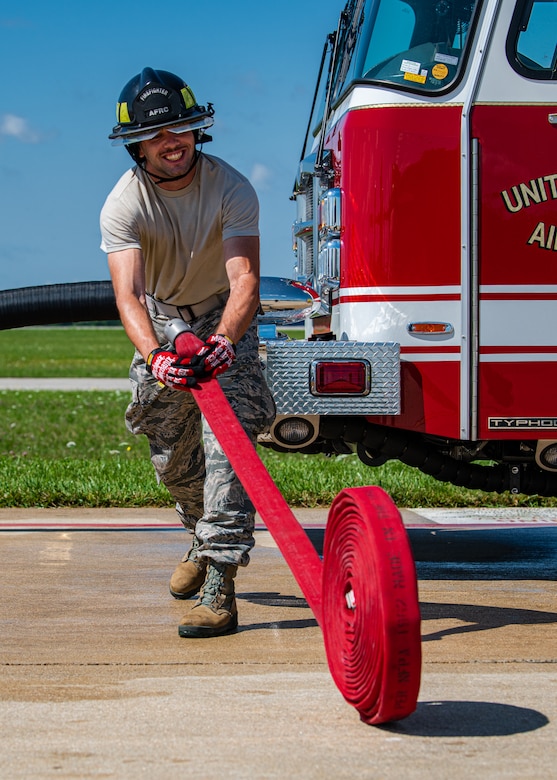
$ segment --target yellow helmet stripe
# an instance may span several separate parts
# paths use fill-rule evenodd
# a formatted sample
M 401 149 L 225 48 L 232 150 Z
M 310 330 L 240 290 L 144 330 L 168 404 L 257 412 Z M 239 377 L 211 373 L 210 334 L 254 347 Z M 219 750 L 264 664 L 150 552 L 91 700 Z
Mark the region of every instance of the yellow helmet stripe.
M 183 97 L 186 108 L 187 109 L 191 108 L 196 105 L 196 100 L 194 95 L 192 91 L 188 86 L 184 86 L 181 90 L 182 97 Z
M 117 117 L 117 122 L 121 124 L 124 123 L 130 123 L 131 121 L 128 110 L 128 105 L 126 101 L 122 103 L 117 103 L 116 115 Z

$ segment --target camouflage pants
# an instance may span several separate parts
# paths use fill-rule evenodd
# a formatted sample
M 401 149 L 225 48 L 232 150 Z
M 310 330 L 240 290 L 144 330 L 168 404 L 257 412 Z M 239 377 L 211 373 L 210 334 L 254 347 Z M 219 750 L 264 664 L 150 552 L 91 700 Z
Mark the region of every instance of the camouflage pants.
M 242 566 L 247 565 L 254 542 L 253 534 L 255 509 L 235 474 L 209 426 L 200 413 L 191 393 L 162 386 L 147 372 L 142 356 L 136 352 L 130 368 L 132 399 L 126 413 L 126 425 L 133 434 L 144 434 L 149 438 L 151 458 L 158 480 L 166 486 L 176 503 L 176 508 L 183 523 L 196 537 L 197 556 Z M 255 443 L 257 435 L 269 427 L 275 415 L 274 402 L 265 382 L 258 356 L 258 340 L 256 321 L 237 345 L 237 357 L 232 367 L 218 377 L 218 381 L 251 441 Z M 212 333 L 220 320 L 222 310 L 215 310 L 191 323 L 196 335 L 204 340 Z M 168 346 L 162 330 L 169 318 L 158 315 L 152 320 L 161 346 Z

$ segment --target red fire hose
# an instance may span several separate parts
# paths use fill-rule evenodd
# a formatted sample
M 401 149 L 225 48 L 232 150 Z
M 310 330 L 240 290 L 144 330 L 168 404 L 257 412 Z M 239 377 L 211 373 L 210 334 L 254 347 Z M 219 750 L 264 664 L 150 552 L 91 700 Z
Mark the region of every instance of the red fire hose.
M 217 381 L 211 380 L 192 388 L 193 395 L 245 489 L 280 549 L 322 630 L 329 667 L 335 683 L 346 700 L 357 709 L 364 723 L 378 724 L 406 717 L 415 710 L 419 691 L 421 664 L 420 621 L 415 566 L 400 513 L 385 492 L 376 487 L 345 489 L 338 494 L 329 511 L 325 534 L 323 563 L 259 458 L 254 447 L 242 428 Z

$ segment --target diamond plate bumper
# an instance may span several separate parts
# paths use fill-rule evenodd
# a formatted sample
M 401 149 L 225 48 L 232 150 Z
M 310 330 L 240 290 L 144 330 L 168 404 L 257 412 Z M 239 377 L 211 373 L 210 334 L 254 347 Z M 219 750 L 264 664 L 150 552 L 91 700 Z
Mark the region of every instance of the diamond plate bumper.
M 369 343 L 345 341 L 320 341 L 312 342 L 291 340 L 278 342 L 268 341 L 266 345 L 266 374 L 267 382 L 275 400 L 278 414 L 385 415 L 400 414 L 400 364 L 399 345 L 395 343 Z M 371 367 L 371 390 L 366 396 L 317 396 L 312 394 L 310 387 L 311 363 L 316 360 L 336 360 L 366 359 Z

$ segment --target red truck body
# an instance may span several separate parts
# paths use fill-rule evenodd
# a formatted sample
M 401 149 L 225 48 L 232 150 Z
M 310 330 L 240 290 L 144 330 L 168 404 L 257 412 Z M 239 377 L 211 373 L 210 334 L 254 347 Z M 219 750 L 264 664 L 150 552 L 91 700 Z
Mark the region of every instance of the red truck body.
M 395 456 L 444 480 L 486 489 L 557 495 L 557 165 L 557 1 L 538 0 L 350 0 L 342 12 L 336 32 L 328 37 L 294 193 L 299 211 L 294 226 L 297 279 L 316 291 L 323 305 L 305 321 L 309 353 L 290 351 L 288 361 L 334 361 L 340 348 L 340 362 L 358 358 L 363 348 L 370 351 L 371 386 L 362 388 L 359 408 L 355 383 L 332 386 L 335 406 L 329 408 L 327 393 L 306 392 L 320 399 L 310 409 L 283 398 L 285 378 L 272 364 L 283 359 L 284 345 L 269 345 L 269 375 L 280 411 L 279 425 L 287 417 L 310 418 L 313 434 L 304 441 L 271 436 L 270 446 L 311 451 L 353 446 L 370 466 Z M 396 380 L 387 368 L 375 366 L 372 345 L 397 345 L 398 363 Z M 377 390 L 384 401 L 368 406 Z M 383 402 L 398 396 L 396 409 Z M 345 392 L 345 409 L 338 400 Z

